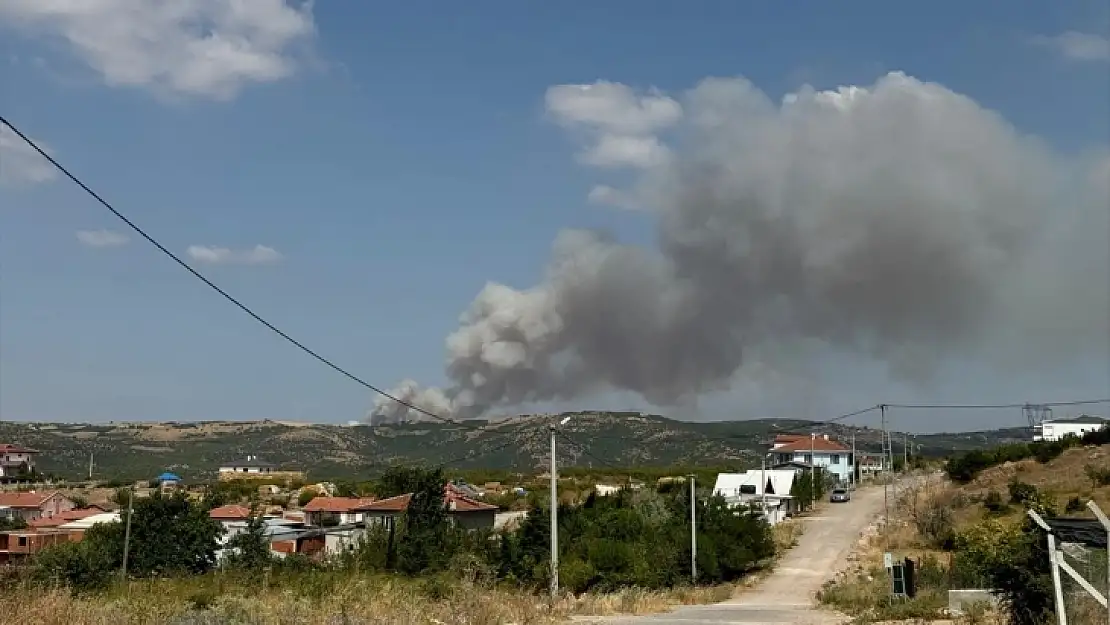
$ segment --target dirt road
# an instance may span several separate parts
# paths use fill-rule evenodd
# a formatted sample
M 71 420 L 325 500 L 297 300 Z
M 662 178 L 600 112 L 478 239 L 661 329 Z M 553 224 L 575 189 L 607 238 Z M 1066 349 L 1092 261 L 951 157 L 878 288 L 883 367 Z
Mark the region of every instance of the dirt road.
M 830 625 L 846 622 L 846 618 L 816 609 L 815 595 L 823 583 L 840 569 L 863 531 L 883 510 L 884 495 L 882 487 L 870 487 L 856 492 L 851 502 L 846 504 L 829 504 L 816 516 L 804 518 L 805 530 L 796 547 L 787 552 L 772 573 L 758 584 L 732 600 L 714 605 L 681 607 L 670 613 L 641 617 L 621 617 L 600 619 L 592 621 L 616 625 L 687 625 L 695 623 L 761 625 Z

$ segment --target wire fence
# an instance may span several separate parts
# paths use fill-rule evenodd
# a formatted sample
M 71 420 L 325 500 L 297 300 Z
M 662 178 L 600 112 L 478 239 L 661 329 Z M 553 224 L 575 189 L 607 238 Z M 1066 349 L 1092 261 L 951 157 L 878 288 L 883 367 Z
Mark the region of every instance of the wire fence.
M 1103 549 L 1092 549 L 1079 544 L 1063 543 L 1060 548 L 1066 562 L 1092 586 L 1104 595 L 1107 591 L 1107 551 Z M 1068 623 L 1105 623 L 1107 619 L 1107 610 L 1079 583 L 1066 573 L 1061 570 L 1061 578 Z

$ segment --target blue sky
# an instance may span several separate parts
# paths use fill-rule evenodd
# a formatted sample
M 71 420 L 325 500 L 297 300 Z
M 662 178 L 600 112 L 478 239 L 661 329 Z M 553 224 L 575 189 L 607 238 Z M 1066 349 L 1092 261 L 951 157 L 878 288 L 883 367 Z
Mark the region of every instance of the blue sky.
M 87 14 L 69 15 L 49 2 L 0 0 L 0 111 L 137 223 L 264 316 L 358 375 L 386 388 L 403 378 L 443 384 L 444 341 L 474 296 L 491 279 L 522 289 L 539 281 L 556 233 L 567 227 L 611 229 L 624 241 L 649 245 L 655 236 L 650 216 L 596 206 L 586 199 L 594 185 L 623 181 L 577 161 L 578 140 L 545 111 L 545 92 L 553 85 L 610 81 L 677 94 L 708 76 L 744 76 L 775 100 L 807 83 L 819 89 L 871 84 L 894 69 L 965 95 L 1065 155 L 1077 157 L 1110 146 L 1110 13 L 1101 2 L 919 3 L 695 3 L 614 1 L 605 3 L 363 3 L 326 1 L 284 11 L 277 0 L 256 3 L 243 14 L 225 12 L 217 0 L 182 0 L 180 16 L 143 8 L 121 14 L 122 1 L 100 2 Z M 215 296 L 72 186 L 7 148 L 0 155 L 10 172 L 0 192 L 0 418 L 76 420 L 267 418 L 341 422 L 362 417 L 373 402 L 372 394 L 301 354 Z M 1017 401 L 1110 395 L 1110 372 L 1096 364 L 1060 376 L 1035 374 L 1042 387 L 986 373 L 982 385 L 957 382 L 904 397 L 967 401 Z M 816 418 L 903 396 L 870 373 L 845 374 L 830 363 L 839 388 L 801 408 L 788 403 L 778 409 Z M 776 404 L 750 404 L 739 391 L 717 395 L 696 416 L 711 418 L 775 413 Z M 194 57 L 197 37 L 230 32 L 251 57 Z M 640 404 L 635 394 L 605 394 L 564 402 L 567 407 Z M 982 424 L 1016 422 L 1019 413 L 982 416 Z M 118 34 L 128 28 L 152 35 L 147 41 Z

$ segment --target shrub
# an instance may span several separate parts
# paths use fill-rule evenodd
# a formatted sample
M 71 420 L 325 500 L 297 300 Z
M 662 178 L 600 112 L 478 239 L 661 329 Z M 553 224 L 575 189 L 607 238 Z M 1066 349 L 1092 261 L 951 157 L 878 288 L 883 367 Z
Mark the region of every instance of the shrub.
M 1092 465 L 1085 466 L 1085 474 L 1091 479 L 1095 486 L 1105 486 L 1110 485 L 1110 467 L 1099 467 Z
M 989 512 L 997 514 L 1005 513 L 1009 508 L 998 491 L 994 490 L 989 490 L 983 501 L 984 508 Z
M 951 545 L 954 535 L 954 522 L 951 509 L 940 500 L 932 499 L 915 512 L 913 521 L 918 532 L 925 540 L 929 546 L 937 548 L 945 548 Z
M 1010 503 L 1024 507 L 1036 500 L 1038 495 L 1037 489 L 1032 485 L 1014 479 L 1008 485 Z

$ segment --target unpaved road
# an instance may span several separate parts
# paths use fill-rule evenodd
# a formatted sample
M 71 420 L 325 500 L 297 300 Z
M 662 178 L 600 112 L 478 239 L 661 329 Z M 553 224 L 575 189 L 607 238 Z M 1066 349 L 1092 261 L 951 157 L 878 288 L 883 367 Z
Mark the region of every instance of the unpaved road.
M 771 574 L 736 598 L 719 604 L 681 607 L 670 613 L 639 617 L 619 617 L 589 620 L 615 625 L 688 625 L 694 623 L 760 625 L 830 625 L 846 622 L 845 617 L 816 609 L 815 595 L 823 583 L 844 566 L 847 557 L 859 539 L 860 535 L 883 510 L 884 502 L 883 487 L 860 488 L 848 504 L 828 504 L 815 516 L 803 519 L 804 531 L 796 546 L 785 554 Z M 893 505 L 893 488 L 890 499 Z

